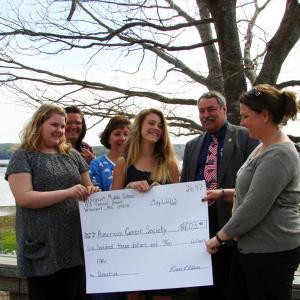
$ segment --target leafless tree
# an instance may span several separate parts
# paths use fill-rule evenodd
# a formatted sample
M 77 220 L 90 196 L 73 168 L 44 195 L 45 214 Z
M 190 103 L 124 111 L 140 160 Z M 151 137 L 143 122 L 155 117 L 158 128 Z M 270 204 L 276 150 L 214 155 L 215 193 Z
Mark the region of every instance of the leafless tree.
M 197 120 L 193 120 L 196 101 L 202 91 L 213 89 L 224 93 L 228 102 L 229 120 L 234 123 L 238 123 L 238 97 L 250 85 L 261 83 L 270 83 L 281 88 L 300 85 L 300 80 L 292 78 L 284 82 L 277 82 L 283 64 L 290 52 L 299 40 L 300 30 L 300 5 L 298 0 L 287 0 L 282 19 L 278 20 L 277 29 L 271 35 L 256 23 L 262 13 L 268 12 L 269 0 L 113 0 L 10 0 L 0 6 L 0 81 L 2 90 L 16 95 L 21 101 L 30 105 L 38 105 L 45 101 L 50 101 L 63 105 L 75 104 L 81 107 L 86 114 L 97 116 L 99 121 L 116 114 L 123 113 L 133 117 L 141 107 L 154 106 L 163 108 L 175 135 L 195 134 L 201 130 Z

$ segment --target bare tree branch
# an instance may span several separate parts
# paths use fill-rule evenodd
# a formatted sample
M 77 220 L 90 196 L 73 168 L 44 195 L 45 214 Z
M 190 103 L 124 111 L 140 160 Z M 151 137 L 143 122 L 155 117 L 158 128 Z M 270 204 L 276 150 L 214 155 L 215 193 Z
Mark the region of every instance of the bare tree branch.
M 300 35 L 300 25 L 299 21 L 300 17 L 300 3 L 296 0 L 291 1 L 287 1 L 286 9 L 283 18 L 277 31 L 273 37 L 268 43 L 268 47 L 262 68 L 257 78 L 256 83 L 262 83 L 267 82 L 275 85 L 281 69 L 281 66 L 291 50 L 299 39 Z
M 300 86 L 300 80 L 291 80 L 287 81 L 275 84 L 277 85 L 275 86 L 279 89 L 288 88 L 286 87 Z
M 300 31 L 299 21 L 300 17 L 298 1 L 294 0 L 287 1 L 283 18 L 275 35 L 270 38 L 259 21 L 259 14 L 270 9 L 272 1 L 266 0 L 259 6 L 258 1 L 216 0 L 212 1 L 206 0 L 99 0 L 95 1 L 83 0 L 56 1 L 50 0 L 23 0 L 17 5 L 15 0 L 11 0 L 2 4 L 0 14 L 0 88 L 24 103 L 32 106 L 49 101 L 62 105 L 77 104 L 89 116 L 96 116 L 95 124 L 118 113 L 125 113 L 130 117 L 135 115 L 141 108 L 152 106 L 161 108 L 166 115 L 174 135 L 192 135 L 201 131 L 195 107 L 196 100 L 204 90 L 216 90 L 225 94 L 228 104 L 229 120 L 234 123 L 239 122 L 238 100 L 239 94 L 247 88 L 247 83 L 256 84 L 261 82 L 274 84 L 281 88 L 299 85 L 298 78 L 286 78 L 284 82 L 277 83 L 278 76 L 286 58 L 299 39 Z M 248 11 L 252 12 L 250 20 Z M 259 42 L 259 48 L 254 49 Z
M 244 49 L 244 57 L 245 73 L 247 77 L 252 84 L 253 85 L 256 79 L 256 72 L 257 66 L 256 66 L 251 58 L 251 56 L 250 52 L 253 40 L 253 29 L 255 25 L 256 20 L 262 10 L 264 10 L 267 5 L 270 1 L 271 0 L 267 0 L 260 8 L 258 5 L 257 0 L 254 1 L 255 5 L 255 10 L 253 15 L 248 24 L 247 32 L 245 37 L 246 41 Z

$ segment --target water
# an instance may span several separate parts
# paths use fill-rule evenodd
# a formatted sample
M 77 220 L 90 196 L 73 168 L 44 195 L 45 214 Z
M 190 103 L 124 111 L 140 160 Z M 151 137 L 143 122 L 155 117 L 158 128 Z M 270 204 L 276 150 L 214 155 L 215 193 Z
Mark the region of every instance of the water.
M 3 206 L 13 206 L 15 205 L 15 201 L 11 192 L 9 186 L 8 182 L 4 179 L 5 174 L 6 170 L 6 167 L 0 167 L 0 207 Z M 8 163 L 8 160 L 0 160 L 0 164 L 4 163 Z

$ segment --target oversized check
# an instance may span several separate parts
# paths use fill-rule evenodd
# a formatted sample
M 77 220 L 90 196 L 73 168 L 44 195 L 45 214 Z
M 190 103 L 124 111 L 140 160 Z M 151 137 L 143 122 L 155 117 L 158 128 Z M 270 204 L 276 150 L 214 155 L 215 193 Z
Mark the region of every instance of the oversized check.
M 132 189 L 94 193 L 86 202 L 80 202 L 80 211 L 86 268 L 87 286 L 87 293 L 93 293 L 159 289 L 213 285 L 210 255 L 206 252 L 205 241 L 209 238 L 208 217 L 207 203 L 200 201 L 206 193 L 205 181 L 191 182 L 156 186 L 146 193 L 141 193 Z

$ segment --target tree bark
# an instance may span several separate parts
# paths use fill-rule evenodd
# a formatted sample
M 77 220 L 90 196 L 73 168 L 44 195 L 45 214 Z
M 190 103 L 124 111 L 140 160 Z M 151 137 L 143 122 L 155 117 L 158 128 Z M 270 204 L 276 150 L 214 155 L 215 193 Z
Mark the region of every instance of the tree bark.
M 277 31 L 273 37 L 268 44 L 268 50 L 266 55 L 264 61 L 262 68 L 256 80 L 255 84 L 266 83 L 276 85 L 277 80 L 281 70 L 282 65 L 287 57 L 290 51 L 295 45 L 299 39 L 300 35 L 300 5 L 298 0 L 288 0 L 283 18 Z
M 243 60 L 239 41 L 239 37 L 236 24 L 236 0 L 213 0 L 207 2 L 209 8 L 213 18 L 217 36 L 221 62 L 224 84 L 224 92 L 228 105 L 228 120 L 234 124 L 239 124 L 239 104 L 238 99 L 242 92 L 246 90 L 246 81 L 242 62 Z

